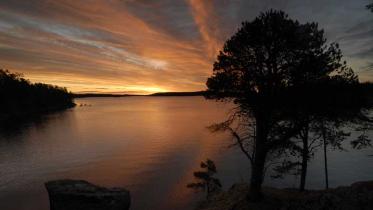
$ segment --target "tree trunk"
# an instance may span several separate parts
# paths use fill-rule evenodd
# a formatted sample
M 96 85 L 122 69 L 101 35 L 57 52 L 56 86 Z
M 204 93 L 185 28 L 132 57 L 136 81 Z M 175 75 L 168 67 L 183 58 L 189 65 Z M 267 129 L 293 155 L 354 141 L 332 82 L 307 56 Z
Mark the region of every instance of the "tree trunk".
M 265 156 L 265 152 L 262 150 L 258 150 L 257 148 L 256 153 L 256 154 L 252 168 L 250 184 L 250 192 L 249 199 L 252 201 L 257 201 L 261 199 L 262 197 L 262 193 L 261 189 L 263 181 L 264 175 Z
M 329 187 L 328 172 L 327 152 L 327 145 L 326 128 L 323 122 L 322 127 L 322 131 L 324 151 L 324 165 L 325 179 L 326 189 L 330 188 Z
M 262 193 L 261 189 L 264 177 L 264 173 L 265 161 L 267 153 L 266 146 L 267 134 L 267 130 L 266 126 L 265 119 L 262 114 L 258 116 L 256 116 L 256 131 L 255 150 L 255 154 L 253 158 L 253 162 L 252 167 L 250 185 L 250 192 L 249 199 L 252 201 L 257 201 L 261 199 L 262 197 Z
M 303 146 L 302 153 L 301 173 L 300 186 L 300 191 L 304 191 L 305 190 L 305 186 L 306 180 L 307 171 L 309 156 L 309 151 L 308 132 L 308 124 L 303 132 L 302 137 Z
M 327 154 L 327 145 L 325 137 L 323 140 L 324 142 L 324 165 L 325 175 L 325 179 L 326 189 L 330 188 L 329 187 L 328 174 L 328 169 Z
M 308 152 L 309 154 L 308 147 L 308 141 L 306 145 L 305 143 L 302 152 L 302 157 L 301 172 L 300 187 L 300 191 L 304 191 L 305 189 L 306 177 L 307 173 L 308 161 Z

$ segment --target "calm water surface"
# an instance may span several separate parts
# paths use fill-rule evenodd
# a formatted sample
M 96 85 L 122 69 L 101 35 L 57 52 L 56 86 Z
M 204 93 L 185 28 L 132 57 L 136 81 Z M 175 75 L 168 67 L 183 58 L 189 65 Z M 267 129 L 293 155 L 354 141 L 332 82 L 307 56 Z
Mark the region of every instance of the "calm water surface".
M 196 201 L 202 197 L 184 186 L 193 180 L 192 174 L 198 167 L 200 161 L 209 158 L 215 161 L 219 171 L 218 175 L 226 189 L 234 183 L 248 180 L 249 168 L 247 159 L 236 149 L 227 147 L 233 142 L 227 134 L 211 134 L 206 127 L 212 123 L 224 121 L 232 105 L 205 100 L 201 97 L 128 97 L 126 98 L 89 98 L 76 100 L 77 104 L 87 104 L 66 111 L 45 116 L 37 121 L 19 126 L 14 130 L 0 133 L 0 210 L 49 210 L 47 193 L 43 185 L 45 181 L 63 178 L 84 179 L 99 185 L 110 187 L 125 187 L 131 191 L 132 199 L 132 210 L 162 209 L 166 210 L 179 209 L 193 209 Z M 372 150 L 354 151 L 348 152 L 330 152 L 329 157 L 331 186 L 348 185 L 356 181 L 373 179 Z M 321 155 L 317 155 L 310 165 L 308 188 L 323 188 L 324 178 L 321 170 L 323 166 Z M 274 180 L 267 178 L 265 185 L 280 187 L 296 187 L 299 181 L 296 177 L 290 176 L 282 180 Z

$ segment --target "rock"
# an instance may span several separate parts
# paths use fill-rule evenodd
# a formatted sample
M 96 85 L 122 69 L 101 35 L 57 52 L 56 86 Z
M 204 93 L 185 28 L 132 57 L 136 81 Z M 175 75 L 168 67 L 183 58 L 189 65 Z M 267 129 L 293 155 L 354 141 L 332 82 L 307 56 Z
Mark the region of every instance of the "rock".
M 130 198 L 130 192 L 124 189 L 120 188 L 112 188 L 110 189 L 94 185 L 86 181 L 82 180 L 57 180 L 45 183 L 49 195 L 50 205 L 50 210 L 128 210 L 130 206 L 131 199 Z

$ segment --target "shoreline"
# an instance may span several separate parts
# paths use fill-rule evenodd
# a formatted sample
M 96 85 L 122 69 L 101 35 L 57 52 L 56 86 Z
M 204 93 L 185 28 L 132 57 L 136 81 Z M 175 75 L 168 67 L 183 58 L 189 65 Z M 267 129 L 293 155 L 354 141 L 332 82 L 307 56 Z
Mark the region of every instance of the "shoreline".
M 283 189 L 267 187 L 263 187 L 263 193 L 264 197 L 262 201 L 253 203 L 248 202 L 249 185 L 246 183 L 242 183 L 234 184 L 231 188 L 226 191 L 220 192 L 207 201 L 202 201 L 196 209 L 199 210 L 225 210 L 229 209 L 240 210 L 286 210 L 317 209 L 329 209 L 333 210 L 342 209 L 360 209 L 364 210 L 373 209 L 373 181 L 365 181 L 361 182 L 356 182 L 348 186 L 341 186 L 324 190 L 308 190 L 301 192 L 297 189 L 285 188 Z
M 206 95 L 206 91 L 197 91 L 195 92 L 162 92 L 144 95 L 134 94 L 120 94 L 100 93 L 81 93 L 83 94 L 76 93 L 72 94 L 73 98 L 81 98 L 100 97 L 124 97 L 143 96 L 147 96 L 156 97 L 163 96 L 161 97 L 167 96 L 165 97 L 176 96 L 204 96 Z

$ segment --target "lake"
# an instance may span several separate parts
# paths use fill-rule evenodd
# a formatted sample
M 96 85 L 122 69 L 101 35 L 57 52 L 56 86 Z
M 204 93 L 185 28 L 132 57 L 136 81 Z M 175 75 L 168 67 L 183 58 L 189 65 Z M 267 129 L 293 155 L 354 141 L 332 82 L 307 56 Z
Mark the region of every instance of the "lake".
M 151 209 L 155 210 L 192 209 L 203 196 L 185 187 L 193 180 L 193 171 L 198 170 L 200 161 L 210 158 L 215 161 L 218 169 L 218 176 L 226 189 L 236 182 L 249 181 L 249 162 L 238 149 L 229 147 L 233 142 L 229 134 L 219 133 L 212 134 L 206 127 L 213 123 L 224 121 L 233 105 L 206 100 L 202 97 L 146 97 L 136 96 L 119 98 L 86 98 L 74 100 L 79 105 L 72 109 L 44 116 L 34 121 L 28 122 L 0 134 L 0 210 L 49 210 L 48 196 L 44 186 L 45 181 L 57 179 L 83 179 L 107 187 L 124 187 L 130 190 L 132 198 L 131 210 L 142 210 Z M 331 187 L 350 184 L 354 182 L 373 179 L 373 149 L 354 151 L 345 143 L 349 152 L 333 151 L 329 153 L 329 170 Z M 324 187 L 323 160 L 321 155 L 317 154 L 310 164 L 307 183 L 307 188 L 318 189 Z M 264 185 L 278 187 L 298 187 L 299 177 L 288 176 L 280 180 L 272 179 L 268 175 Z

